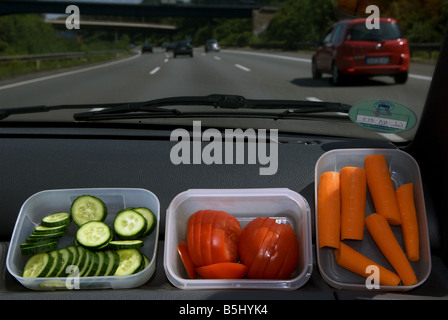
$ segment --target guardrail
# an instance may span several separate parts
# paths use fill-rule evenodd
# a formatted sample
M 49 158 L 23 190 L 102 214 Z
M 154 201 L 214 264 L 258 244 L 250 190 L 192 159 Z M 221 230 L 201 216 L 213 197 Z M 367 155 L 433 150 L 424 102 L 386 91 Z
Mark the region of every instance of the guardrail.
M 14 61 L 22 61 L 20 62 L 29 61 L 34 61 L 36 64 L 36 69 L 39 70 L 41 61 L 48 60 L 58 60 L 73 59 L 86 58 L 91 56 L 106 55 L 118 55 L 121 53 L 128 52 L 125 50 L 102 50 L 104 51 L 80 52 L 72 52 L 56 53 L 42 54 L 20 55 L 16 55 L 0 56 L 0 63 L 6 63 Z

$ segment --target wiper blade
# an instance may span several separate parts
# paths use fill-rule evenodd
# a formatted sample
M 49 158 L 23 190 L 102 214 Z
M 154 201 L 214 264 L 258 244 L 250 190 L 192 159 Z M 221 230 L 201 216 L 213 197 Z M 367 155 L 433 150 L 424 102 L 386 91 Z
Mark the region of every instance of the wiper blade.
M 124 103 L 102 109 L 102 110 L 79 113 L 74 114 L 74 120 L 80 121 L 145 118 L 167 117 L 204 116 L 218 117 L 229 116 L 229 113 L 207 113 L 195 111 L 190 112 L 179 109 L 179 106 L 207 106 L 222 109 L 273 110 L 284 110 L 274 116 L 280 118 L 290 115 L 299 114 L 329 112 L 335 112 L 348 113 L 351 106 L 346 104 L 330 102 L 292 100 L 278 100 L 248 99 L 238 95 L 229 95 L 215 94 L 206 96 L 188 96 L 159 99 L 142 102 Z M 264 116 L 273 118 L 273 114 L 267 114 Z M 161 107 L 176 106 L 176 108 L 163 108 Z M 253 112 L 246 116 L 256 116 Z M 236 113 L 230 113 L 230 115 L 236 115 Z M 237 115 L 243 115 L 241 112 Z

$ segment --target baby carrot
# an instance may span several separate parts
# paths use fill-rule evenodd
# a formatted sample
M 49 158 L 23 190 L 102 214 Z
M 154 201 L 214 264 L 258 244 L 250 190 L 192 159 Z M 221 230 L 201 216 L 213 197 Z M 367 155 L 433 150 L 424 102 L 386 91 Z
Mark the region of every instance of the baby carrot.
M 404 252 L 394 235 L 390 226 L 385 217 L 377 213 L 373 213 L 366 217 L 365 222 L 368 231 L 383 254 L 397 273 L 404 285 L 407 286 L 413 285 L 418 282 L 415 274 Z
M 366 201 L 366 177 L 364 168 L 354 167 L 344 167 L 340 172 L 341 196 L 341 240 L 347 239 L 356 240 L 362 240 L 364 232 L 364 224 Z
M 321 248 L 326 246 L 335 248 L 339 248 L 340 238 L 340 173 L 333 171 L 329 171 L 324 173 L 320 176 L 318 190 L 318 201 L 317 205 L 318 213 L 318 229 L 319 247 Z
M 372 265 L 378 267 L 379 275 L 379 279 L 380 285 L 391 286 L 397 286 L 401 281 L 398 275 L 375 262 L 349 246 L 342 242 L 341 241 L 339 249 L 335 249 L 335 255 L 336 263 L 340 266 L 365 278 L 371 275 L 366 272 L 367 267 L 372 266 Z
M 381 154 L 370 155 L 365 158 L 364 165 L 366 171 L 367 183 L 375 208 L 376 213 L 383 215 L 391 225 L 400 225 L 401 221 L 401 218 L 390 173 L 385 156 Z
M 415 205 L 414 196 L 413 183 L 408 183 L 399 187 L 396 191 L 396 195 L 401 215 L 401 227 L 403 239 L 404 244 L 407 256 L 410 261 L 419 261 L 419 234 L 417 216 Z

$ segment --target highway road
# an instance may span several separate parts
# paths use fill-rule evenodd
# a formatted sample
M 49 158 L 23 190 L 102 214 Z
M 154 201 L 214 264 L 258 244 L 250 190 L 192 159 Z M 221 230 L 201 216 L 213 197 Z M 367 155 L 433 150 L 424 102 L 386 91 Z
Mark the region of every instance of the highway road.
M 172 53 L 156 48 L 154 53 L 140 54 L 121 60 L 59 73 L 49 74 L 31 79 L 0 83 L 0 108 L 40 105 L 77 104 L 129 102 L 184 95 L 207 95 L 213 93 L 236 94 L 249 98 L 268 99 L 290 99 L 343 102 L 349 104 L 354 104 L 367 99 L 386 99 L 404 104 L 419 115 L 424 104 L 434 67 L 430 65 L 412 64 L 408 82 L 403 85 L 396 85 L 390 77 L 380 77 L 352 82 L 336 88 L 330 84 L 327 76 L 320 80 L 311 79 L 310 54 L 305 53 L 261 52 L 233 50 L 205 53 L 197 48 L 194 53 L 194 57 L 180 56 L 173 58 Z

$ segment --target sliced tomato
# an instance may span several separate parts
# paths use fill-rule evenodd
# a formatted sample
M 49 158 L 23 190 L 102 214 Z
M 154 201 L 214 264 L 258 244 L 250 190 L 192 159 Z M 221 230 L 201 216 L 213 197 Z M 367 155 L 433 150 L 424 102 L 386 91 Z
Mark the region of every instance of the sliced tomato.
M 246 274 L 248 269 L 245 265 L 239 263 L 231 262 L 220 262 L 222 263 L 217 263 L 204 266 L 196 268 L 196 272 L 204 279 L 239 279 L 243 278 Z
M 187 243 L 182 239 L 179 243 L 177 249 L 182 261 L 185 268 L 188 274 L 191 279 L 196 279 L 197 275 L 195 268 L 192 261 L 188 250 Z
M 247 278 L 270 279 L 285 279 L 289 278 L 297 266 L 298 262 L 298 244 L 297 237 L 291 226 L 281 223 L 277 223 L 275 219 L 269 218 L 264 218 L 262 223 L 256 222 L 251 227 L 248 223 L 248 229 L 244 228 L 239 244 L 241 260 L 248 268 Z
M 193 263 L 197 267 L 222 262 L 234 262 L 238 260 L 238 243 L 242 230 L 238 220 L 231 215 L 223 211 L 211 210 L 201 210 L 196 212 L 190 217 L 187 228 L 187 241 L 188 247 Z

